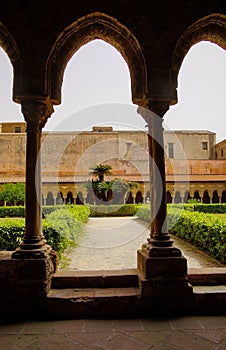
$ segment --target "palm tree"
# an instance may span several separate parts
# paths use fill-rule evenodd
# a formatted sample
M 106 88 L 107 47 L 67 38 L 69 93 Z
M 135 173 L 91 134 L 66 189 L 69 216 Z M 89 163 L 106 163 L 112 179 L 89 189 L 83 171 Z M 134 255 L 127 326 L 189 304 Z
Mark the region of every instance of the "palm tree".
M 111 166 L 107 164 L 99 164 L 90 168 L 91 172 L 89 173 L 95 177 L 97 177 L 100 182 L 104 181 L 104 176 L 107 175 L 111 175 L 112 166 Z

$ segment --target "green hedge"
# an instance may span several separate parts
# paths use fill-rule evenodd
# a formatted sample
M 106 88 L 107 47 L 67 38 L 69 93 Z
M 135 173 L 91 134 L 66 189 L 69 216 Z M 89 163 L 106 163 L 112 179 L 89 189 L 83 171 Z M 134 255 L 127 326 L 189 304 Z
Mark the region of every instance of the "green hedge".
M 89 205 L 90 211 L 90 217 L 115 217 L 130 216 L 134 216 L 140 208 L 141 205 L 137 204 L 126 204 L 122 205 Z
M 169 231 L 176 236 L 180 237 L 184 239 L 193 245 L 198 247 L 211 256 L 216 259 L 223 263 L 226 263 L 226 223 L 221 220 L 221 219 L 214 217 L 214 215 L 197 212 L 193 212 L 183 211 L 177 212 L 175 209 L 175 213 L 172 212 L 168 215 Z
M 222 220 L 218 218 L 211 214 L 207 214 L 195 211 L 185 210 L 181 209 L 181 206 L 177 207 L 168 206 L 168 224 L 169 232 L 179 237 L 184 239 L 188 242 L 206 252 L 207 254 L 223 263 L 226 263 L 226 223 Z M 145 205 L 137 212 L 137 216 L 146 221 L 150 223 L 150 209 Z
M 181 204 L 167 204 L 168 208 L 183 209 L 189 211 L 196 211 L 206 213 L 226 213 L 226 204 L 222 204 L 218 203 L 214 204 L 204 204 L 200 203 L 196 204 L 190 203 L 192 204 L 183 204 L 179 203 Z
M 194 211 L 196 211 L 206 213 L 226 213 L 226 204 L 195 204 L 194 207 Z
M 25 207 L 23 206 L 0 206 L 0 216 L 1 218 L 10 217 L 25 217 Z
M 46 239 L 48 244 L 61 255 L 64 250 L 69 246 L 77 244 L 81 235 L 83 231 L 83 223 L 87 222 L 89 214 L 89 208 L 85 206 L 68 206 L 57 210 L 45 216 L 47 217 L 43 221 L 43 234 Z M 25 223 L 23 219 L 14 219 L 9 218 L 0 221 L 0 250 L 5 250 L 12 251 L 16 249 L 20 244 L 22 242 L 25 230 Z

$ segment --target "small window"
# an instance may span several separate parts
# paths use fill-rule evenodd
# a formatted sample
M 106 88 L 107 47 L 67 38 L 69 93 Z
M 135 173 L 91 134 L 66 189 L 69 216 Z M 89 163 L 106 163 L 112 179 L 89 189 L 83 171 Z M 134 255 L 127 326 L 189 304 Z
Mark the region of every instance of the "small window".
M 20 126 L 16 126 L 15 129 L 15 133 L 21 133 L 21 127 Z
M 174 158 L 174 144 L 172 143 L 168 143 L 168 157 L 170 158 Z
M 225 150 L 221 149 L 221 157 L 225 156 L 224 155 L 224 151 Z
M 202 142 L 202 150 L 208 150 L 208 142 Z

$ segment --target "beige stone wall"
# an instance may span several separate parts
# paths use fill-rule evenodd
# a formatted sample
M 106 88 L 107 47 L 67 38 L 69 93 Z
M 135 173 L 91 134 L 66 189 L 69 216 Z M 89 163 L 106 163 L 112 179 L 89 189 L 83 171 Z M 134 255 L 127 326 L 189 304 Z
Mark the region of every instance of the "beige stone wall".
M 10 122 L 4 123 L 5 122 L 1 123 L 1 130 L 0 132 L 5 133 L 25 133 L 26 131 L 26 123 L 24 122 Z
M 150 190 L 149 181 L 149 169 L 146 131 L 127 131 L 101 130 L 97 131 L 81 132 L 70 132 L 44 133 L 42 137 L 42 159 L 43 197 L 45 205 L 48 194 L 51 192 L 55 202 L 59 192 L 61 192 L 65 201 L 70 191 L 75 199 L 80 191 L 86 199 L 87 193 L 83 185 L 84 181 L 91 179 L 90 167 L 100 163 L 110 164 L 113 169 L 112 178 L 123 178 L 130 181 L 135 181 L 139 183 L 139 187 L 133 190 L 132 196 L 135 202 L 137 192 L 141 192 L 143 198 L 147 197 Z M 226 161 L 209 159 L 211 153 L 210 148 L 214 149 L 213 145 L 216 134 L 205 132 L 198 132 L 194 134 L 190 132 L 171 132 L 167 131 L 164 135 L 166 148 L 169 141 L 175 144 L 175 159 L 166 159 L 166 186 L 173 199 L 177 190 L 183 198 L 185 192 L 189 191 L 192 197 L 197 189 L 202 197 L 207 188 L 211 196 L 216 189 L 220 196 L 225 189 Z M 1 149 L 0 160 L 0 183 L 9 182 L 25 182 L 25 164 L 26 134 L 6 133 L 0 133 L 0 145 Z M 204 151 L 202 147 L 202 142 L 207 142 L 209 147 Z M 182 160 L 183 147 L 186 153 L 187 160 Z
M 226 157 L 226 140 L 224 140 L 214 146 L 215 152 L 215 158 L 218 159 L 224 159 L 225 161 Z
M 173 142 L 174 148 L 174 159 L 214 159 L 214 145 L 216 141 L 216 137 L 214 133 L 207 131 L 198 131 L 192 130 L 194 131 L 165 131 L 164 136 L 165 153 L 168 155 L 168 144 Z M 206 147 L 206 149 L 202 148 Z

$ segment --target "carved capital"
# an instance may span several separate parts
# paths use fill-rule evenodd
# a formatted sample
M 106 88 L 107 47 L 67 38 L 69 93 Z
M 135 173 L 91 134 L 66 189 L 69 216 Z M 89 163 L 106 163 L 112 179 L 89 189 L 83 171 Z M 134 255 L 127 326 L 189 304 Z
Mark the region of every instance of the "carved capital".
M 48 102 L 50 101 L 44 100 L 38 100 L 25 99 L 21 101 L 22 108 L 22 112 L 27 123 L 27 131 L 40 132 L 44 126 L 47 120 L 51 115 L 53 111 L 53 109 L 52 104 Z

